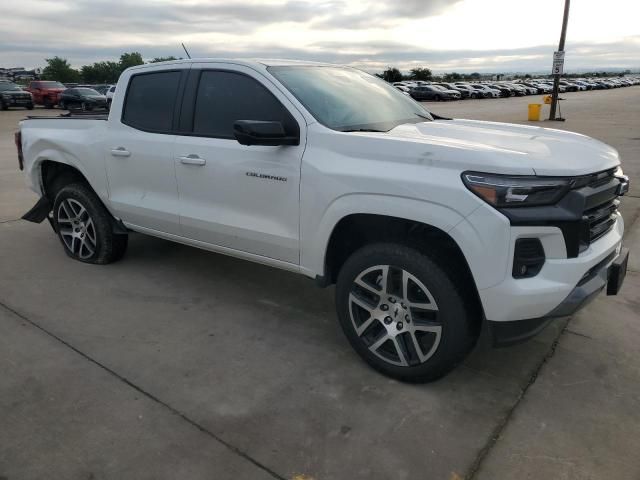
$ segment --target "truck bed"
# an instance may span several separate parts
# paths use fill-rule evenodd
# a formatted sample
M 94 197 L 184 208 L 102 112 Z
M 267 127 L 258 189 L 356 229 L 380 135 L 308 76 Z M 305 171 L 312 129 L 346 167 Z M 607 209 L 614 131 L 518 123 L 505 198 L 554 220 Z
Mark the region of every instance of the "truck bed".
M 101 120 L 108 121 L 109 112 L 107 111 L 102 113 L 90 112 L 92 111 L 86 112 L 79 111 L 77 112 L 70 112 L 61 114 L 57 116 L 33 115 L 29 115 L 25 118 L 30 120 L 49 119 L 47 120 L 56 119 L 66 119 Z

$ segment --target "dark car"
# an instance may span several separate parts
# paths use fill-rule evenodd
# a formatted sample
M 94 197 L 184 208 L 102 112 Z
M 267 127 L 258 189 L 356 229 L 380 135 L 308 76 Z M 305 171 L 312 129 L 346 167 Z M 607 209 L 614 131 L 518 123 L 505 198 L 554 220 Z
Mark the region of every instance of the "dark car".
M 111 86 L 110 84 L 101 84 L 97 85 L 94 85 L 92 88 L 102 95 L 106 95 L 106 93 Z
M 70 88 L 64 91 L 60 94 L 58 103 L 60 108 L 65 109 L 80 109 L 84 111 L 99 109 L 107 109 L 107 104 L 106 97 L 95 90 L 90 88 L 78 87 L 76 88 Z
M 22 107 L 31 110 L 35 107 L 34 106 L 32 95 L 15 84 L 10 82 L 0 82 L 0 107 L 2 110 L 6 110 L 11 107 Z
M 445 90 L 440 90 L 429 85 L 421 85 L 411 89 L 410 92 L 411 97 L 418 101 L 427 100 L 439 101 L 444 100 L 450 100 L 454 97 Z
M 444 87 L 446 89 L 450 90 L 454 90 L 460 93 L 462 99 L 463 98 L 470 98 L 470 90 L 461 87 L 451 83 L 442 82 L 434 84 Z

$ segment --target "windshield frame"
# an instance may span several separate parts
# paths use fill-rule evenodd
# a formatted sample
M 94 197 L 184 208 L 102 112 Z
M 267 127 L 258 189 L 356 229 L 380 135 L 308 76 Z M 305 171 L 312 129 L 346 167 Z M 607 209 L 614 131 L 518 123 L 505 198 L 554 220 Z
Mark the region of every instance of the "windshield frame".
M 312 118 L 320 124 L 334 131 L 341 132 L 376 132 L 385 133 L 403 124 L 421 123 L 427 121 L 433 121 L 434 119 L 430 112 L 422 105 L 403 93 L 393 85 L 378 77 L 369 74 L 361 70 L 350 67 L 339 65 L 275 65 L 266 67 L 269 74 L 285 89 L 288 94 L 292 95 Z M 373 78 L 390 91 L 393 96 L 404 102 L 409 102 L 413 104 L 413 116 L 408 118 L 398 119 L 376 122 L 345 125 L 331 125 L 324 122 L 320 115 L 316 114 L 303 98 L 286 84 L 278 75 L 279 71 L 293 69 L 305 70 L 320 69 L 338 69 L 353 72 L 360 75 L 367 75 Z

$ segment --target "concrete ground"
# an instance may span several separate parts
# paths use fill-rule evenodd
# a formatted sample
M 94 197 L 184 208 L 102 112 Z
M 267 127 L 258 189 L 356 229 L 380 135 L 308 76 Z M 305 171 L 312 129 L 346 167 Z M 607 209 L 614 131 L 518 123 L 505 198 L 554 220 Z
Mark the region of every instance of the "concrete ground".
M 113 265 L 96 267 L 67 259 L 49 226 L 17 220 L 35 201 L 19 173 L 11 133 L 24 111 L 0 112 L 0 479 L 189 479 L 264 478 L 363 479 L 640 478 L 640 316 L 640 222 L 634 222 L 640 212 L 640 86 L 622 89 L 562 95 L 566 123 L 539 123 L 592 135 L 617 147 L 634 182 L 631 195 L 622 201 L 633 262 L 620 296 L 600 298 L 568 322 L 558 321 L 533 340 L 509 349 L 492 350 L 480 345 L 459 369 L 440 381 L 425 385 L 406 385 L 381 376 L 364 365 L 350 349 L 335 320 L 332 289 L 319 290 L 307 278 L 141 235 L 131 235 L 127 257 Z M 427 104 L 435 112 L 462 117 L 526 123 L 526 105 L 537 97 Z

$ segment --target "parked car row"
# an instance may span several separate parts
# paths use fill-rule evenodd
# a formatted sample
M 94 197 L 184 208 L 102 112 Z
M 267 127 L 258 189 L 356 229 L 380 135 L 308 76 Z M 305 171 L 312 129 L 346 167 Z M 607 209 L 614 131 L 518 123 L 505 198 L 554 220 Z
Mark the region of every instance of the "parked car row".
M 6 81 L 0 81 L 0 110 L 7 110 L 12 107 L 19 107 L 26 108 L 30 110 L 34 108 L 33 96 L 28 92 L 24 90 L 18 85 L 12 82 Z
M 24 107 L 28 109 L 33 109 L 35 105 L 40 105 L 46 108 L 53 108 L 57 106 L 63 109 L 76 109 L 86 111 L 97 109 L 108 109 L 110 103 L 105 94 L 114 86 L 106 84 L 93 86 L 72 84 L 66 85 L 58 81 L 38 80 L 32 82 L 24 89 L 15 83 L 0 81 L 0 108 L 5 110 L 11 107 Z
M 553 79 L 531 79 L 529 80 L 504 81 L 458 82 L 443 82 L 405 81 L 392 83 L 397 89 L 419 101 L 437 101 L 456 100 L 470 98 L 475 99 L 520 96 L 551 93 L 553 89 Z M 623 87 L 640 84 L 640 77 L 618 77 L 614 78 L 580 79 L 560 80 L 559 89 L 560 93 Z

